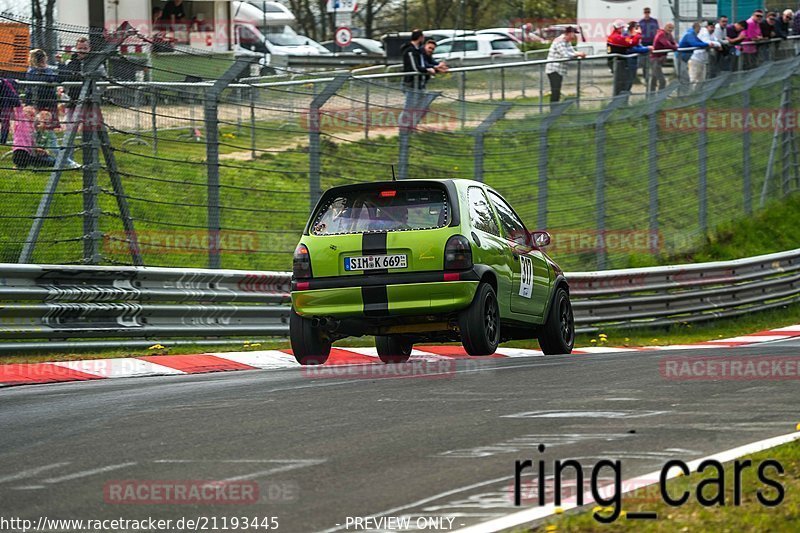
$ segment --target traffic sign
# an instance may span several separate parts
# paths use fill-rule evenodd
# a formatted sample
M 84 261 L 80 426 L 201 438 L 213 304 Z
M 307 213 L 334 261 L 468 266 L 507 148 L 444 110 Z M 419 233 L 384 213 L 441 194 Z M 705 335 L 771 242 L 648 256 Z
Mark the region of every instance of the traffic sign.
M 356 12 L 358 8 L 357 0 L 327 0 L 327 13 L 342 12 Z
M 350 28 L 346 27 L 340 27 L 336 29 L 335 36 L 335 41 L 338 46 L 344 47 L 350 44 L 352 40 L 352 32 Z

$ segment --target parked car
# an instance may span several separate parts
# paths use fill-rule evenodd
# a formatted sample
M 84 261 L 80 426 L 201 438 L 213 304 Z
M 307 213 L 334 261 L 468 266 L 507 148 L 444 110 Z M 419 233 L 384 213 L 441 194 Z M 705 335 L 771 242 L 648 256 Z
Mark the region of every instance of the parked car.
M 363 38 L 353 38 L 350 44 L 343 47 L 337 46 L 334 41 L 326 41 L 320 44 L 330 52 L 335 53 L 343 53 L 359 55 L 381 56 L 385 55 L 383 44 L 379 41 Z
M 441 29 L 436 29 L 432 30 L 426 30 L 423 32 L 426 38 L 432 38 L 438 43 L 443 40 L 468 35 L 473 35 L 476 33 L 472 30 Z
M 322 53 L 329 53 L 325 48 L 308 37 L 299 35 L 288 26 L 258 28 L 250 23 L 237 23 L 234 28 L 234 55 L 264 54 L 285 55 L 318 55 Z
M 468 59 L 487 59 L 493 56 L 523 56 L 515 41 L 508 37 L 492 34 L 482 34 L 448 39 L 438 42 L 435 54 L 435 58 L 448 60 L 457 58 Z
M 446 180 L 421 179 L 337 186 L 325 192 L 312 213 L 294 254 L 291 292 L 290 339 L 294 356 L 301 365 L 323 364 L 327 359 L 333 342 L 349 336 L 375 335 L 378 355 L 385 364 L 406 362 L 415 343 L 460 341 L 471 356 L 492 355 L 503 340 L 537 338 L 545 354 L 570 354 L 576 337 L 567 281 L 560 267 L 541 249 L 551 242 L 547 232 L 530 232 L 503 196 L 481 182 L 460 179 Z
M 575 29 L 579 36 L 581 32 L 577 22 L 573 24 L 556 24 L 540 28 L 536 32 L 540 38 L 547 42 L 550 42 L 565 32 L 566 28 L 571 27 Z
M 533 30 L 522 27 L 508 27 L 506 28 L 489 28 L 476 31 L 476 34 L 493 34 L 509 36 L 511 38 L 520 43 L 545 43 L 547 41 L 536 34 Z
M 476 31 L 476 35 L 496 35 L 508 38 L 514 41 L 518 46 L 523 43 L 521 39 L 520 39 L 507 29 L 492 28 L 494 29 L 485 29 Z

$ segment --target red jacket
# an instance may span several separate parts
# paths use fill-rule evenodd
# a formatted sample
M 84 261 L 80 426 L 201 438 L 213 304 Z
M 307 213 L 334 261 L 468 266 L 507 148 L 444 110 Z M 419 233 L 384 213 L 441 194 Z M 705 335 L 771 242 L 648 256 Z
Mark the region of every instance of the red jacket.
M 668 33 L 661 29 L 656 34 L 653 45 L 654 51 L 659 50 L 677 50 L 678 46 L 673 35 Z M 655 54 L 651 53 L 649 58 L 655 59 L 662 63 L 666 60 L 667 53 Z
M 639 45 L 641 41 L 641 34 L 635 35 L 623 35 L 622 33 L 615 30 L 607 38 L 607 44 L 609 48 L 622 48 L 626 49 Z M 626 53 L 623 51 L 621 52 L 613 52 L 616 53 Z

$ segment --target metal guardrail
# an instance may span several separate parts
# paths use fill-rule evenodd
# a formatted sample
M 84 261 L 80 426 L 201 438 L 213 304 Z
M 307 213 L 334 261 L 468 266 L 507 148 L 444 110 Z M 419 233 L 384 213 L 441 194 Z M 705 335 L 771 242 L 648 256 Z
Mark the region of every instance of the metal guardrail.
M 69 339 L 125 338 L 136 341 L 84 341 L 86 347 L 142 346 L 169 338 L 205 338 L 200 341 L 168 341 L 175 343 L 214 344 L 231 343 L 230 337 L 285 337 L 288 333 L 290 273 L 219 270 L 0 264 L 0 339 L 48 342 L 0 342 L 0 351 L 27 349 L 64 349 L 81 345 Z M 800 249 L 733 261 L 607 271 L 567 273 L 579 332 L 591 333 L 599 330 L 668 325 L 731 317 L 773 308 L 800 301 Z

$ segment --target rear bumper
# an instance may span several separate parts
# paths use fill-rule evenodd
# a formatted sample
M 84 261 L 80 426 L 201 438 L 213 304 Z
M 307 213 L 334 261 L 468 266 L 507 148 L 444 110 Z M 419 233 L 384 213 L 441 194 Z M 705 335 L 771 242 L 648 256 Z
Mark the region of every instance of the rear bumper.
M 475 271 L 459 272 L 458 280 L 444 281 L 446 273 L 440 272 L 400 274 L 386 274 L 366 276 L 352 276 L 311 280 L 307 290 L 297 290 L 297 284 L 293 282 L 292 303 L 295 312 L 303 316 L 333 317 L 337 318 L 406 316 L 444 314 L 460 310 L 472 303 L 480 279 Z

